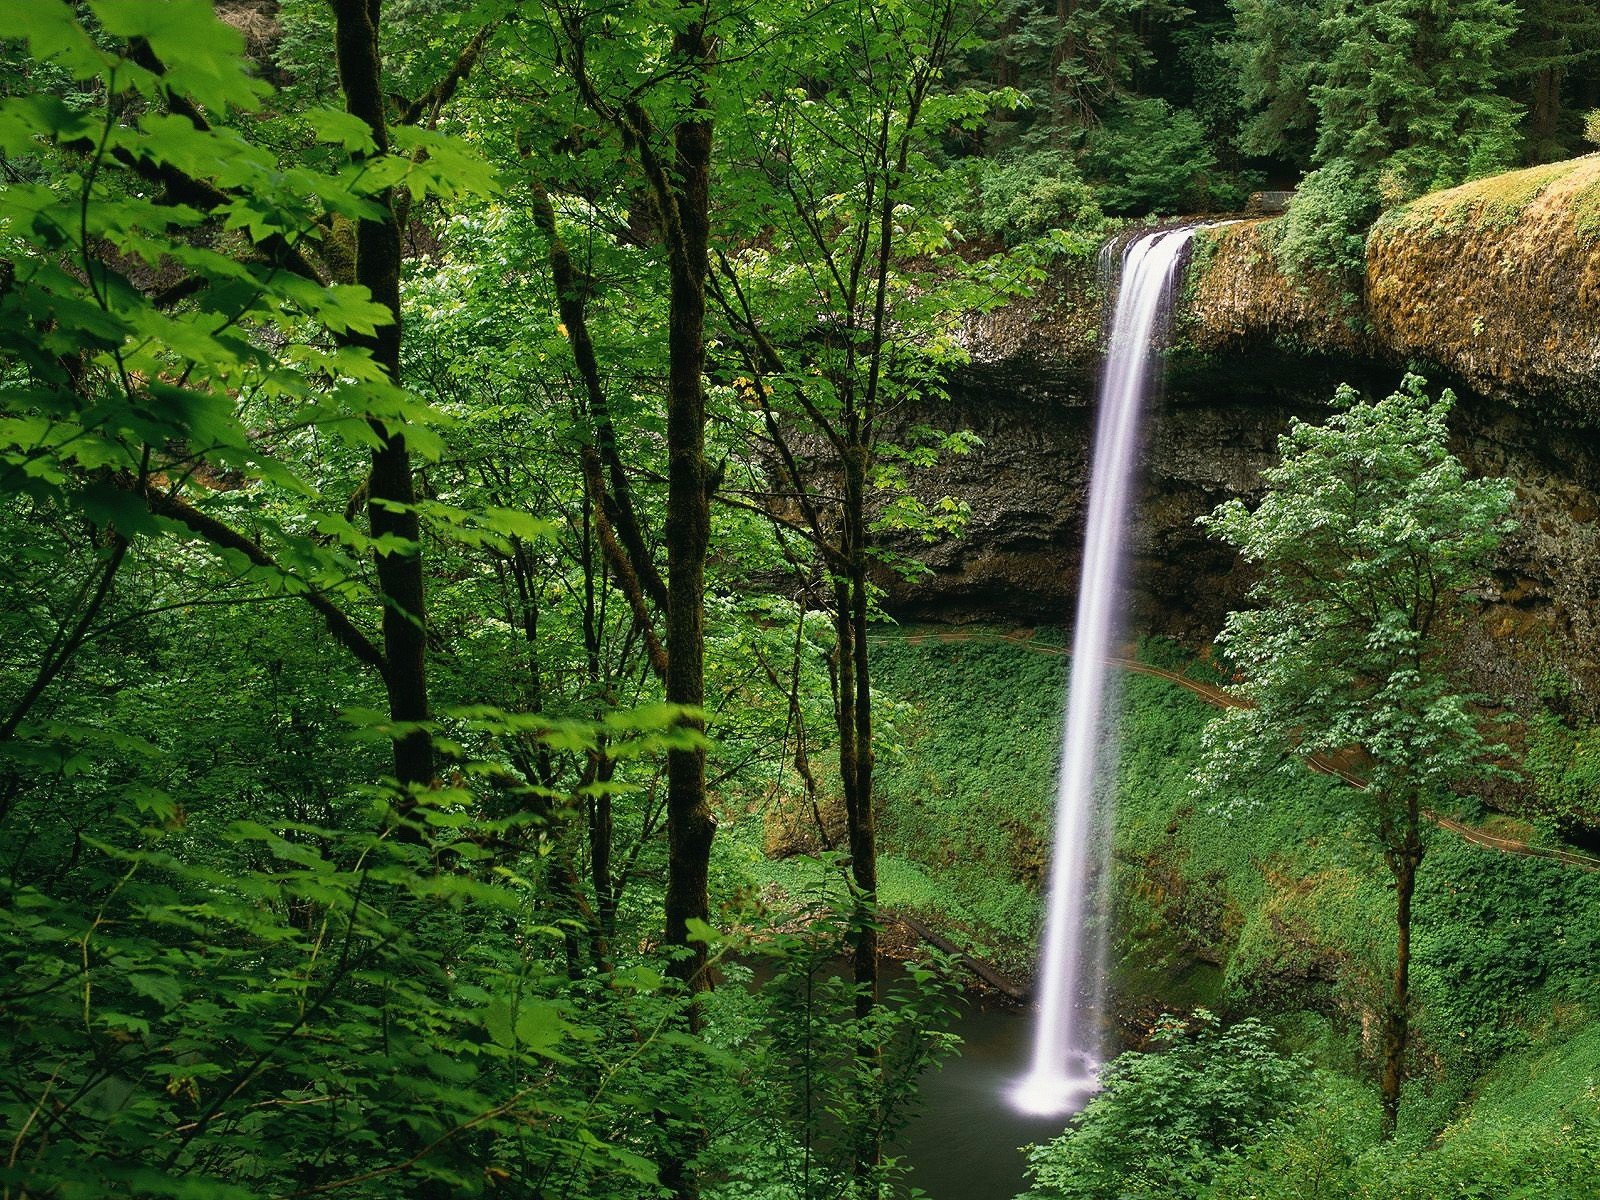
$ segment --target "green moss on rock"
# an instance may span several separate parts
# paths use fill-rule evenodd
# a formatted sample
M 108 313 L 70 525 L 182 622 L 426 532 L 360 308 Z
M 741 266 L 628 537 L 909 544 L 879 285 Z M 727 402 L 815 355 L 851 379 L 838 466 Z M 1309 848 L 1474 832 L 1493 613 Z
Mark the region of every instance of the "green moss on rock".
M 1202 353 L 1226 352 L 1265 339 L 1294 350 L 1370 357 L 1377 349 L 1362 327 L 1356 297 L 1344 295 L 1333 281 L 1293 282 L 1284 274 L 1275 254 L 1277 219 L 1242 220 L 1201 232 L 1191 269 L 1181 327 L 1183 339 Z
M 1600 155 L 1495 176 L 1426 196 L 1386 216 L 1368 239 L 1366 307 L 1376 337 L 1393 355 L 1435 363 L 1482 393 L 1508 398 L 1558 398 L 1590 421 L 1600 416 L 1600 196 Z

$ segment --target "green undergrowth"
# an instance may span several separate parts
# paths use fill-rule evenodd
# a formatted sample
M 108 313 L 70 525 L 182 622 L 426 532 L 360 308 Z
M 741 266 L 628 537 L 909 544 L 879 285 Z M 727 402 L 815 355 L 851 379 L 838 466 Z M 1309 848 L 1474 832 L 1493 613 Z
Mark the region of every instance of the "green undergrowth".
M 1591 1200 L 1600 1190 L 1600 1023 L 1592 1022 L 1557 1030 L 1542 1045 L 1506 1056 L 1482 1077 L 1472 1095 L 1433 1130 L 1417 1119 L 1406 1122 L 1394 1143 L 1378 1142 L 1370 1116 L 1370 1089 L 1347 1077 L 1320 1070 L 1315 1077 L 1316 1095 L 1276 1133 L 1230 1161 L 1197 1200 L 1484 1200 Z
M 1194 795 L 1189 774 L 1213 706 L 1168 679 L 1122 670 L 1116 675 L 1121 714 L 1113 872 L 1113 993 L 1123 1029 L 1137 1029 L 1160 1013 L 1211 1007 L 1230 1021 L 1254 1014 L 1270 1020 L 1286 1046 L 1316 1064 L 1315 1098 L 1294 1124 L 1219 1177 L 1214 1197 L 1415 1196 L 1552 1197 L 1600 1195 L 1592 1164 L 1600 1102 L 1600 877 L 1551 860 L 1490 852 L 1436 828 L 1420 873 L 1414 923 L 1414 1056 L 1396 1144 L 1378 1145 L 1373 1033 L 1394 954 L 1392 896 L 1381 858 L 1356 835 L 1347 786 L 1291 762 L 1235 795 Z M 1020 637 L 993 627 L 883 629 L 872 644 L 883 744 L 879 759 L 880 895 L 885 908 L 913 913 L 1022 980 L 1030 977 L 1041 912 L 1068 659 L 1058 633 Z M 769 861 L 748 845 L 741 853 L 750 872 L 791 897 L 840 886 L 838 873 L 805 856 Z M 1150 640 L 1139 647 L 1140 661 L 1208 683 L 1220 682 L 1216 669 L 1168 643 Z M 1301 1191 L 1284 1180 L 1315 1177 L 1338 1182 L 1333 1191 Z
M 1144 1013 L 1212 1005 L 1227 1015 L 1266 1014 L 1294 1047 L 1336 1074 L 1362 1076 L 1375 1055 L 1361 1037 L 1374 1027 L 1393 952 L 1392 896 L 1379 854 L 1355 835 L 1347 786 L 1293 763 L 1252 782 L 1246 795 L 1194 795 L 1188 774 L 1213 706 L 1167 679 L 1124 671 L 1117 674 L 1122 716 L 1114 848 L 1114 986 L 1126 1024 Z M 873 644 L 877 685 L 889 718 L 879 775 L 882 898 L 886 907 L 913 911 L 983 955 L 1026 978 L 1037 933 L 1067 668 L 1059 635 L 1041 632 L 1019 642 L 998 628 L 888 629 Z M 1585 1021 L 1600 1012 L 1600 876 L 1547 860 L 1495 853 L 1436 829 L 1418 880 L 1413 958 L 1417 1053 L 1401 1131 L 1448 1146 L 1462 1120 L 1500 1130 L 1495 1113 L 1556 1106 L 1521 1089 L 1515 1072 L 1542 1080 L 1558 1060 L 1579 1071 L 1600 1037 Z M 1140 660 L 1211 683 L 1217 672 L 1166 642 L 1146 642 Z M 811 860 L 791 859 L 767 869 L 798 887 Z
M 954 631 L 885 630 L 872 644 L 878 687 L 895 702 L 894 730 L 880 759 L 879 795 L 885 905 L 907 905 L 955 925 L 981 953 L 1025 974 L 1038 935 L 1040 882 L 1048 861 L 1050 821 L 1068 663 L 1059 634 L 1041 632 L 1026 642 L 1006 640 L 998 630 L 966 628 Z M 965 640 L 943 641 L 942 632 Z

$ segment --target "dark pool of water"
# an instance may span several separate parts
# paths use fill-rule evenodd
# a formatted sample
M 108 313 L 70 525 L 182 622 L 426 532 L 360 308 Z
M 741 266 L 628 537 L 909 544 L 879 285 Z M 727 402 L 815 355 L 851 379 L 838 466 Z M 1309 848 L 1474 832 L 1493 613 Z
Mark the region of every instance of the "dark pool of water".
M 909 1183 L 926 1191 L 932 1200 L 1010 1200 L 1025 1188 L 1025 1159 L 1019 1147 L 1048 1140 L 1063 1130 L 1065 1118 L 1041 1118 L 1017 1112 L 1006 1100 L 1007 1092 L 1025 1072 L 1030 1048 L 1031 1014 L 1022 1009 L 973 1003 L 957 1018 L 954 1029 L 964 1040 L 956 1055 L 921 1078 L 921 1108 L 897 1140 L 895 1151 L 905 1157 L 910 1167 Z

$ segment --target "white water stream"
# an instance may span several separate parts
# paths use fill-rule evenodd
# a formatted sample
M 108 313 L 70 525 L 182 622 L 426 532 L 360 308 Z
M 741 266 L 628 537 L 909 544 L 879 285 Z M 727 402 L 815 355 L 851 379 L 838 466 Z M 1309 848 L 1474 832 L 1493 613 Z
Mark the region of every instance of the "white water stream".
M 1193 227 L 1147 233 L 1130 241 L 1123 250 L 1121 278 L 1098 403 L 1087 520 L 1056 806 L 1055 837 L 1038 983 L 1039 1007 L 1031 1068 L 1010 1095 L 1018 1109 L 1041 1116 L 1076 1111 L 1095 1089 L 1102 1056 L 1100 1018 L 1104 993 L 1103 905 L 1094 884 L 1105 877 L 1114 736 L 1107 695 L 1108 659 L 1121 626 L 1128 526 L 1137 469 L 1142 410 L 1153 381 L 1160 385 L 1155 344 L 1170 318 L 1174 282 Z

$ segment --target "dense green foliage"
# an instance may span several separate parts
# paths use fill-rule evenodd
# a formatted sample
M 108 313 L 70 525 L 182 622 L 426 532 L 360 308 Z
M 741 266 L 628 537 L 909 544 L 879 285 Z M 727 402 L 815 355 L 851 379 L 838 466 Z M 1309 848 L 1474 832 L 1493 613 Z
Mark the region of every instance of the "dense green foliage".
M 669 74 L 638 100 L 639 67 L 673 51 L 672 6 L 650 13 L 580 73 L 507 5 L 440 15 L 417 5 L 388 12 L 382 40 L 365 5 L 288 4 L 241 34 L 200 4 L 28 1 L 7 14 L 0 201 L 6 684 L 0 691 L 0 931 L 5 1195 L 469 1195 L 505 1188 L 550 1195 L 700 1194 L 803 1145 L 805 1166 L 767 1172 L 785 1196 L 875 1188 L 896 1169 L 862 1153 L 897 1126 L 919 1067 L 943 1049 L 933 975 L 865 1009 L 851 987 L 800 988 L 841 948 L 845 924 L 829 905 L 780 914 L 790 938 L 776 943 L 736 861 L 720 860 L 700 889 L 719 934 L 680 891 L 681 938 L 661 945 L 664 894 L 692 856 L 666 838 L 664 765 L 713 751 L 718 801 L 731 809 L 782 771 L 787 737 L 816 712 L 788 702 L 786 677 L 814 693 L 827 642 L 782 595 L 689 592 L 717 692 L 705 707 L 661 704 L 661 596 L 639 597 L 614 539 L 636 533 L 638 569 L 675 533 L 662 485 L 659 390 L 681 360 L 681 266 L 634 194 L 691 98 Z M 936 207 L 917 229 L 846 193 L 878 194 L 819 138 L 804 166 L 835 203 L 797 216 L 887 247 L 851 303 L 897 321 L 894 373 L 870 370 L 894 401 L 932 380 L 927 363 L 964 299 L 887 286 L 895 258 L 928 254 Z M 715 529 L 721 579 L 785 562 L 776 525 L 747 498 L 763 488 L 759 455 L 742 450 L 762 427 L 733 357 L 714 363 L 712 449 L 739 479 Z M 809 328 L 787 341 L 798 249 L 740 261 L 736 286 L 757 302 L 771 347 L 804 356 Z M 846 22 L 818 53 L 860 52 L 879 66 L 949 32 L 950 10 L 907 7 L 894 34 L 860 47 Z M 742 953 L 782 951 L 760 991 L 695 1004 L 677 979 Z M 880 125 L 896 101 L 889 74 L 875 92 L 838 86 L 831 138 Z M 777 117 L 799 101 L 793 37 L 767 45 Z M 932 430 L 873 479 L 885 495 L 944 442 Z M 774 219 L 732 184 L 719 211 L 728 228 Z M 816 1078 L 796 1079 L 791 1037 L 798 1020 L 818 1047 Z M 494 100 L 513 85 L 543 97 L 511 112 Z M 577 99 L 600 123 L 575 132 L 562 105 Z M 941 95 L 939 121 L 988 104 Z M 729 169 L 751 171 L 730 122 Z
M 1014 0 L 998 10 L 971 62 L 972 73 L 1018 91 L 1022 107 L 991 119 L 984 132 L 987 152 L 1071 155 L 1108 213 L 1123 215 L 1237 209 L 1252 189 L 1295 187 L 1303 178 L 1314 192 L 1291 210 L 1285 266 L 1298 277 L 1319 274 L 1347 278 L 1360 267 L 1363 234 L 1383 209 L 1415 195 L 1522 163 L 1549 162 L 1583 151 L 1584 111 L 1599 102 L 1588 68 L 1600 52 L 1600 6 L 1589 0 L 1547 0 L 1519 5 L 1490 0 L 1442 5 L 1413 0 L 1193 0 L 1189 4 L 1085 0 L 1064 4 Z
M 913 642 L 877 619 L 877 571 L 920 572 L 904 545 L 960 533 L 967 503 L 918 482 L 977 439 L 897 418 L 939 407 L 966 320 L 1038 284 L 1050 254 L 1091 258 L 1114 219 L 1227 207 L 1313 167 L 1279 251 L 1295 271 L 1348 267 L 1371 214 L 1418 188 L 1574 147 L 1600 24 L 1588 3 L 1206 2 L 877 0 L 614 4 L 325 0 L 14 0 L 0 23 L 0 1119 L 0 1196 L 876 1198 L 905 1190 L 887 1143 L 915 1106 L 918 1073 L 950 1050 L 948 963 L 877 987 L 879 906 L 916 912 L 1021 975 L 1031 960 L 1061 711 L 1061 640 Z M 1336 784 L 1291 772 L 1197 801 L 1185 789 L 1204 710 L 1164 681 L 1130 676 L 1116 852 L 1118 976 L 1130 1006 L 1219 1011 L 1120 1065 L 1075 1130 L 1039 1158 L 1048 1195 L 1133 1184 L 1150 1166 L 1220 1196 L 1284 1185 L 1283 1162 L 1311 1163 L 1354 1195 L 1442 1178 L 1577 1189 L 1595 1134 L 1577 1078 L 1594 1071 L 1596 876 L 1437 844 L 1418 896 L 1418 1073 L 1402 1142 L 1374 1149 L 1361 1035 L 1389 948 L 1374 857 Z M 1552 716 L 1529 735 L 1527 767 L 1549 816 L 1593 814 L 1593 731 Z
M 1378 846 L 1394 885 L 1396 944 L 1389 995 L 1383 1009 L 1383 1130 L 1393 1136 L 1407 1066 L 1413 898 L 1431 812 L 1507 748 L 1486 738 L 1483 720 L 1454 678 L 1449 647 L 1502 532 L 1514 492 L 1508 480 L 1470 479 L 1447 445 L 1451 392 L 1431 401 L 1420 378 L 1410 376 L 1386 399 L 1360 403 L 1348 387 L 1337 398 L 1338 411 L 1321 427 L 1293 419 L 1278 444 L 1279 462 L 1261 474 L 1266 494 L 1253 509 L 1236 498 L 1221 505 L 1201 522 L 1259 572 L 1249 594 L 1253 607 L 1230 613 L 1217 640 L 1239 675 L 1241 706 L 1230 709 L 1208 729 L 1206 758 L 1196 777 L 1202 790 L 1212 793 L 1220 780 L 1247 779 L 1301 755 L 1345 774 L 1352 785 L 1346 793 L 1363 834 Z
M 1207 1185 L 1218 1169 L 1217 1160 L 1292 1122 L 1310 1084 L 1305 1063 L 1277 1052 L 1271 1029 L 1251 1017 L 1225 1028 L 1208 1010 L 1198 1009 L 1188 1021 L 1168 1018 L 1157 1023 L 1151 1034 L 1152 1049 L 1121 1054 L 1102 1073 L 1100 1090 L 1059 1139 L 1029 1151 L 1030 1188 L 1025 1200 L 1095 1200 L 1101 1196 L 1156 1197 L 1193 1193 Z
M 1471 479 L 1447 447 L 1450 392 L 1433 401 L 1414 375 L 1383 401 L 1360 402 L 1352 388 L 1341 392 L 1338 411 L 1322 427 L 1295 420 L 1279 442 L 1280 463 L 1262 474 L 1267 493 L 1256 507 L 1232 499 L 1203 520 L 1209 532 L 1235 547 L 1261 574 L 1249 593 L 1254 607 L 1231 614 L 1217 642 L 1242 676 L 1240 695 L 1250 703 L 1219 716 L 1200 787 L 1214 791 L 1222 778 L 1245 778 L 1283 763 L 1286 751 L 1335 757 L 1359 746 L 1358 769 L 1367 785 L 1360 795 L 1375 808 L 1374 834 L 1401 820 L 1386 808 L 1410 796 L 1435 804 L 1493 751 L 1466 697 L 1454 686 L 1445 652 L 1453 627 L 1467 609 L 1467 592 L 1482 580 L 1488 554 L 1506 530 L 1512 491 L 1509 481 Z

